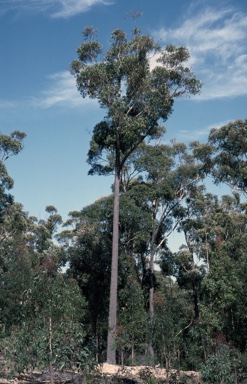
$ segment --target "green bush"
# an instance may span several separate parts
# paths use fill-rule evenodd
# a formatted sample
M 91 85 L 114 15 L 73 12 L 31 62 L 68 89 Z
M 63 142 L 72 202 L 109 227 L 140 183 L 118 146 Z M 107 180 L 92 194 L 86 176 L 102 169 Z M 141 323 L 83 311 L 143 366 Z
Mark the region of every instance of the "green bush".
M 233 373 L 234 369 L 234 361 L 231 359 L 229 347 L 225 344 L 221 344 L 217 349 L 215 354 L 210 355 L 207 359 L 205 364 L 201 370 L 202 375 L 203 383 L 208 384 L 232 384 L 236 383 L 236 375 L 237 374 Z

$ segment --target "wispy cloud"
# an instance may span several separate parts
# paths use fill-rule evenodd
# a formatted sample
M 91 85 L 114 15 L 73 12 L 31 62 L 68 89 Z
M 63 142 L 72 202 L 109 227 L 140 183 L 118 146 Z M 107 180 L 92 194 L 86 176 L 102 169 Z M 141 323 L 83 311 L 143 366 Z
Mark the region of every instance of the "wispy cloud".
M 82 103 L 86 104 L 97 103 L 93 100 L 88 98 L 82 98 L 78 91 L 76 87 L 76 83 L 74 78 L 68 71 L 64 71 L 52 75 L 48 77 L 48 85 L 46 89 L 42 93 L 42 97 L 33 100 L 33 104 L 37 106 L 37 107 L 48 108 L 55 106 L 67 105 L 65 107 L 77 107 L 82 105 Z
M 57 10 L 59 11 L 53 13 L 53 17 L 62 18 L 67 18 L 75 15 L 81 13 L 88 11 L 92 6 L 99 4 L 107 4 L 107 2 L 103 0 L 60 0 L 56 1 L 58 2 L 60 6 L 60 10 Z
M 50 16 L 56 18 L 68 18 L 73 16 L 87 11 L 95 5 L 102 4 L 109 4 L 109 0 L 1 0 L 1 4 L 0 15 L 10 11 L 27 12 L 25 11 L 40 12 L 49 12 Z
M 207 138 L 210 132 L 213 128 L 217 129 L 229 123 L 229 120 L 225 121 L 223 121 L 209 125 L 202 129 L 200 126 L 200 128 L 196 128 L 192 130 L 186 130 L 182 129 L 178 131 L 177 136 L 178 139 L 184 141 L 184 140 L 189 141 L 194 141 L 198 140 L 200 141 L 204 139 L 205 138 Z
M 228 8 L 220 9 L 207 8 L 187 17 L 178 28 L 164 29 L 155 32 L 155 37 L 162 42 L 170 43 L 187 46 L 191 54 L 190 64 L 198 77 L 203 83 L 201 95 L 197 97 L 202 100 L 247 95 L 247 48 L 246 44 L 247 34 L 247 14 L 241 13 Z
M 98 105 L 96 100 L 88 98 L 83 98 L 78 91 L 76 86 L 76 82 L 74 78 L 67 70 L 63 72 L 59 72 L 48 77 L 47 80 L 47 84 L 46 88 L 42 91 L 41 96 L 37 97 L 27 97 L 21 100 L 10 100 L 12 101 L 4 100 L 0 100 L 0 110 L 5 110 L 29 108 L 36 109 L 47 109 L 53 107 L 58 107 L 75 108 L 85 106 L 90 107 L 94 107 Z
M 1 109 L 4 110 L 8 110 L 12 108 L 15 108 L 15 103 L 13 101 L 9 100 L 0 99 L 0 111 Z

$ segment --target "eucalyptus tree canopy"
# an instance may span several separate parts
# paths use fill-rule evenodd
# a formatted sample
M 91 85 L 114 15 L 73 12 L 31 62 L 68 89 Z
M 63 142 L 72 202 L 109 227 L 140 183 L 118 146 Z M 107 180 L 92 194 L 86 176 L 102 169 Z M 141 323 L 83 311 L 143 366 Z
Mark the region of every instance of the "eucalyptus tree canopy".
M 214 146 L 215 154 L 213 161 L 214 168 L 213 169 L 213 175 L 215 178 L 216 182 L 224 182 L 236 189 L 247 193 L 247 120 L 238 120 L 221 127 L 220 129 L 214 129 L 210 131 L 209 142 Z
M 247 192 L 247 120 L 238 120 L 227 124 L 218 129 L 215 128 L 211 130 L 207 144 L 201 144 L 198 142 L 191 143 L 195 157 L 200 158 L 200 160 L 204 162 L 204 166 L 203 171 L 207 173 L 211 173 L 216 183 L 217 184 L 222 182 L 227 184 L 234 189 L 242 192 L 246 194 Z
M 13 186 L 13 180 L 8 174 L 5 164 L 4 164 L 6 160 L 10 157 L 18 154 L 23 148 L 23 140 L 26 136 L 26 134 L 20 131 L 14 131 L 9 135 L 5 135 L 1 133 L 0 134 L 0 193 L 2 198 L 2 192 L 3 194 L 5 188 L 10 190 Z
M 0 263 L 2 267 L 5 263 L 7 256 L 12 248 L 16 251 L 17 249 L 21 247 L 20 237 L 15 243 L 16 238 L 21 235 L 26 224 L 26 215 L 23 211 L 21 205 L 14 203 L 14 198 L 8 191 L 13 187 L 14 181 L 9 175 L 4 162 L 10 157 L 18 154 L 23 148 L 23 140 L 26 136 L 25 133 L 19 131 L 15 131 L 8 135 L 0 134 Z
M 162 129 L 159 124 L 160 120 L 165 121 L 171 115 L 174 99 L 190 94 L 195 94 L 199 92 L 201 84 L 185 64 L 189 57 L 188 50 L 184 47 L 176 47 L 170 44 L 163 50 L 149 35 L 142 35 L 139 29 L 134 30 L 129 40 L 122 30 L 117 29 L 112 32 L 110 47 L 104 54 L 102 44 L 95 40 L 96 31 L 91 27 L 86 27 L 83 33 L 86 40 L 77 50 L 78 60 L 73 61 L 71 65 L 72 72 L 76 77 L 78 89 L 82 96 L 97 99 L 100 105 L 106 112 L 105 118 L 94 127 L 93 133 L 88 154 L 88 162 L 91 166 L 90 174 L 106 174 L 112 171 L 115 175 L 114 184 L 114 207 L 112 253 L 112 268 L 110 302 L 108 344 L 107 359 L 108 363 L 115 363 L 115 340 L 117 297 L 118 256 L 119 188 L 122 169 L 127 159 L 143 140 L 154 138 L 161 135 Z
M 246 256 L 247 239 L 246 234 L 247 217 L 246 210 L 246 203 L 241 203 L 239 194 L 234 192 L 232 196 L 224 195 L 218 207 L 216 207 L 212 225 L 216 234 L 214 243 L 211 238 L 210 265 L 210 273 L 208 273 L 203 281 L 203 286 L 208 315 L 211 311 L 215 319 L 213 323 L 218 324 L 218 329 L 223 333 L 226 340 L 234 345 L 241 351 L 246 350 L 247 341 L 246 322 L 246 313 L 247 303 L 246 292 L 247 284 L 246 273 L 247 269 Z

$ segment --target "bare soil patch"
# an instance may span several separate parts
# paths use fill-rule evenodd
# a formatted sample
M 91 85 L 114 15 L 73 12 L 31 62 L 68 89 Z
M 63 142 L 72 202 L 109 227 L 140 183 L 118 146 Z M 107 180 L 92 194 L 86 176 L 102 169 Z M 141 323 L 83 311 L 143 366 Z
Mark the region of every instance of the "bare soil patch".
M 200 383 L 201 381 L 200 373 L 192 371 L 186 371 L 166 370 L 166 369 L 147 366 L 132 366 L 134 367 L 126 366 L 121 366 L 104 363 L 99 369 L 100 373 L 106 376 L 111 376 L 122 378 L 134 379 L 138 382 L 151 382 L 152 377 L 156 382 L 166 382 L 170 384 L 181 383 L 193 384 Z

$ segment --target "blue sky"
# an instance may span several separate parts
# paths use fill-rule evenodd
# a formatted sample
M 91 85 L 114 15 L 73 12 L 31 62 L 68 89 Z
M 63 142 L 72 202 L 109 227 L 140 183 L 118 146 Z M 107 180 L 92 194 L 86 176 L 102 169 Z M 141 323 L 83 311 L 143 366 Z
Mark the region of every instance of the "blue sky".
M 133 9 L 142 11 L 144 15 L 136 21 L 143 32 L 151 35 L 162 45 L 171 44 L 188 46 L 191 56 L 189 64 L 203 84 L 201 95 L 192 98 L 180 100 L 175 103 L 173 115 L 165 124 L 167 128 L 166 140 L 173 138 L 187 143 L 193 140 L 205 141 L 211 128 L 218 127 L 233 120 L 246 118 L 247 94 L 247 0 L 195 0 L 48 0 L 0 0 L 0 132 L 8 134 L 14 130 L 20 130 L 27 133 L 23 152 L 6 163 L 9 172 L 15 182 L 13 193 L 16 201 L 22 203 L 26 211 L 39 218 L 46 218 L 45 207 L 53 204 L 65 220 L 69 211 L 78 210 L 99 198 L 110 193 L 110 187 L 113 181 L 111 177 L 87 176 L 89 168 L 86 162 L 91 132 L 94 126 L 104 115 L 94 100 L 83 99 L 77 91 L 74 78 L 68 73 L 71 61 L 76 58 L 76 48 L 83 42 L 82 29 L 90 24 L 98 30 L 98 38 L 107 49 L 112 29 L 121 28 L 129 33 L 134 27 L 135 21 L 126 15 Z M 220 193 L 224 188 L 218 187 Z

